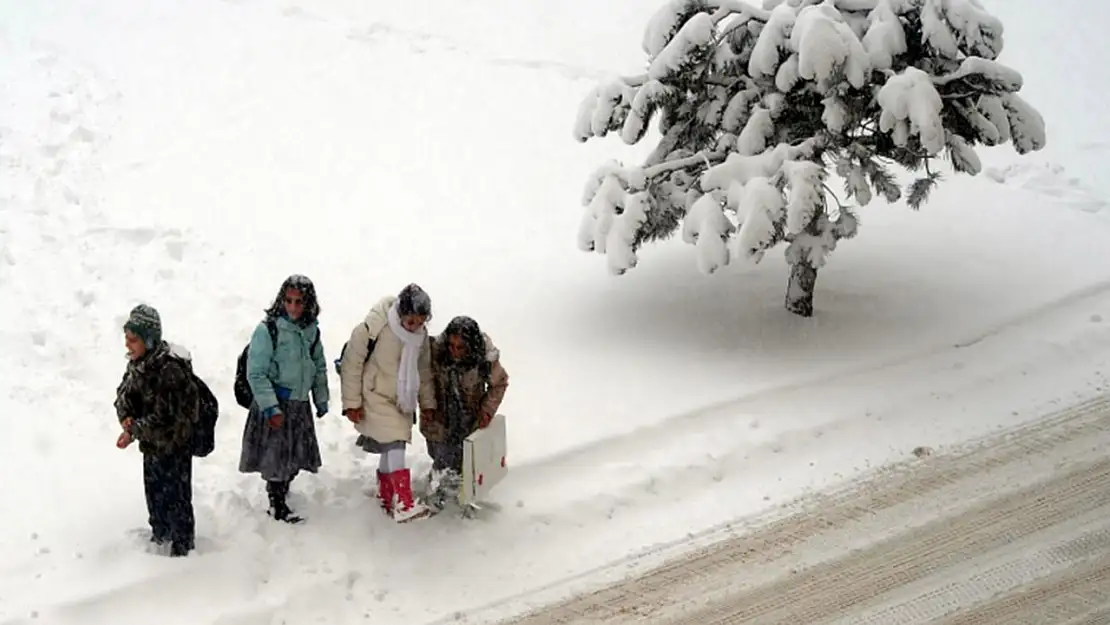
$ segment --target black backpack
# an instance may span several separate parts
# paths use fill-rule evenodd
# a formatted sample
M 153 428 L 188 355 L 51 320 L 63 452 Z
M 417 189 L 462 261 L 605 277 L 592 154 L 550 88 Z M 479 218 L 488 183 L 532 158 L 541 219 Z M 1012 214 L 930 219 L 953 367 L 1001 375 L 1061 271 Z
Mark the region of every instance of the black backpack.
M 214 450 L 215 442 L 215 429 L 219 414 L 219 406 L 218 401 L 205 382 L 193 373 L 192 377 L 197 386 L 198 396 L 198 421 L 194 429 L 192 454 L 197 457 L 206 457 Z
M 206 457 L 214 451 L 215 441 L 215 429 L 219 414 L 219 402 L 208 386 L 195 372 L 190 361 L 178 356 L 174 356 L 183 366 L 197 388 L 198 402 L 198 418 L 193 431 L 192 444 L 192 455 L 198 457 Z
M 238 357 L 233 387 L 237 404 L 244 408 L 249 409 L 254 401 L 253 393 L 247 380 L 246 371 L 249 347 L 249 341 Z M 278 331 L 274 319 L 268 317 L 264 322 L 270 335 L 273 346 L 276 350 Z M 320 341 L 320 332 L 317 328 L 317 334 L 309 350 L 310 356 Z

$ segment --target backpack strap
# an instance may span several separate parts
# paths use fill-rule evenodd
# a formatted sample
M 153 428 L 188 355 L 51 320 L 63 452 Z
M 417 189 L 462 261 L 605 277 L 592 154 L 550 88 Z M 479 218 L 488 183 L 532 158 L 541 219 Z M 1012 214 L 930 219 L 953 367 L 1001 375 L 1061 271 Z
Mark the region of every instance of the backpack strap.
M 276 349 L 277 343 L 278 330 L 276 325 L 276 321 L 272 317 L 267 317 L 264 322 L 267 328 L 271 338 L 274 350 Z
M 276 350 L 278 331 L 275 320 L 273 318 L 267 317 L 264 323 L 265 323 L 271 338 L 274 350 L 275 348 Z M 321 333 L 319 328 L 317 326 L 317 333 L 309 349 L 309 354 L 311 357 L 321 340 Z
M 319 327 L 317 327 L 317 333 L 309 349 L 309 354 L 311 358 L 316 348 L 319 344 L 321 340 L 320 331 Z
M 371 356 L 376 345 L 376 337 L 369 336 L 370 330 L 369 326 L 363 321 L 363 325 L 367 328 L 368 335 L 367 346 L 367 354 L 364 360 L 364 365 L 368 362 Z

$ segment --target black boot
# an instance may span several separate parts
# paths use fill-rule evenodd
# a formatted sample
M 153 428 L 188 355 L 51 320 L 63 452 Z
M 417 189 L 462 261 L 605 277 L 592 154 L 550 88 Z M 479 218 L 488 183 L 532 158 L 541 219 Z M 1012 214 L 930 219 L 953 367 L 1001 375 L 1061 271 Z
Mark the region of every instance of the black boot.
M 196 547 L 190 542 L 173 542 L 171 546 L 170 557 L 185 557 Z
M 267 481 L 267 490 L 269 498 L 270 506 L 269 514 L 276 520 L 294 524 L 302 522 L 303 518 L 294 514 L 287 504 L 286 499 L 289 488 L 289 481 Z

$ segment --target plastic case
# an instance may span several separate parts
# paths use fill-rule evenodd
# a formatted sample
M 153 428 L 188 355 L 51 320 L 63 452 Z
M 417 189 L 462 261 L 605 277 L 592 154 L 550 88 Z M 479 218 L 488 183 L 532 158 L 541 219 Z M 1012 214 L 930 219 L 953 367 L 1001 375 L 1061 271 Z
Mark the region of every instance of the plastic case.
M 503 415 L 497 414 L 487 428 L 478 430 L 466 438 L 463 443 L 462 483 L 459 490 L 459 504 L 475 506 L 478 502 L 486 498 L 491 489 L 504 479 L 507 474 L 506 421 Z

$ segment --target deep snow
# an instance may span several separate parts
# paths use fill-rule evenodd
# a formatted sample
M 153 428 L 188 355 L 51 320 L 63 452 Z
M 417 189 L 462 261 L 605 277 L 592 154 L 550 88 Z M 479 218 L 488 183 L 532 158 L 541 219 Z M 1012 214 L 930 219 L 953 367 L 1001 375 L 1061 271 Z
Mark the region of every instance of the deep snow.
M 343 0 L 298 5 L 257 0 L 144 3 L 60 0 L 0 5 L 0 294 L 14 320 L 0 327 L 1 430 L 0 623 L 206 623 L 351 622 L 368 614 L 375 623 L 427 622 L 574 577 L 554 595 L 616 574 L 583 575 L 602 565 L 767 508 L 926 446 L 938 447 L 1028 419 L 1053 405 L 1106 389 L 1110 342 L 1107 186 L 1098 168 L 1110 148 L 1107 122 L 1095 106 L 1102 86 L 1065 62 L 1105 48 L 1103 21 L 1089 3 L 988 2 L 1007 28 L 1002 60 L 1024 73 L 1023 95 L 1046 116 L 1049 147 L 1024 159 L 1006 147 L 982 153 L 989 170 L 975 179 L 950 177 L 920 212 L 877 204 L 862 211 L 861 236 L 840 246 L 819 276 L 815 319 L 794 318 L 781 308 L 788 271 L 777 250 L 755 269 L 738 264 L 709 277 L 697 272 L 694 248 L 676 240 L 644 249 L 637 271 L 613 279 L 602 258 L 575 250 L 582 187 L 592 169 L 610 156 L 638 154 L 616 141 L 576 144 L 571 133 L 578 102 L 601 75 L 640 68 L 639 39 L 657 1 L 624 0 L 603 11 L 585 0 L 532 7 L 506 2 L 374 6 Z M 506 401 L 512 470 L 493 498 L 497 507 L 471 523 L 447 517 L 400 528 L 383 519 L 365 493 L 373 464 L 354 448 L 351 426 L 335 413 L 318 423 L 326 467 L 295 482 L 293 502 L 311 518 L 304 527 L 276 527 L 265 518 L 259 480 L 235 471 L 243 415 L 230 394 L 235 357 L 281 280 L 292 271 L 312 276 L 322 297 L 324 343 L 331 357 L 376 297 L 416 280 L 434 296 L 437 331 L 454 313 L 474 315 L 497 340 L 513 382 Z M 159 307 L 170 339 L 185 344 L 224 405 L 215 455 L 195 465 L 200 555 L 182 563 L 147 554 L 138 531 L 146 521 L 137 453 L 117 451 L 111 400 L 124 364 L 120 324 L 138 300 Z M 420 443 L 409 458 L 426 468 Z

